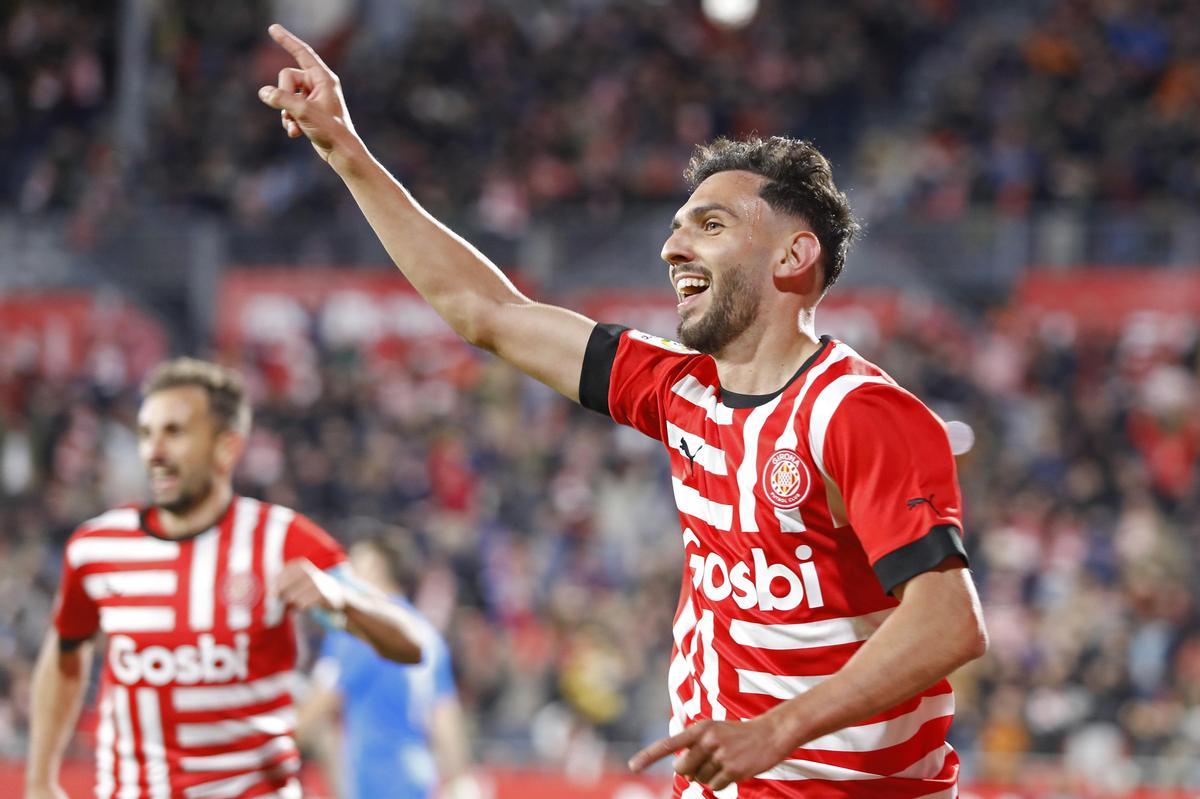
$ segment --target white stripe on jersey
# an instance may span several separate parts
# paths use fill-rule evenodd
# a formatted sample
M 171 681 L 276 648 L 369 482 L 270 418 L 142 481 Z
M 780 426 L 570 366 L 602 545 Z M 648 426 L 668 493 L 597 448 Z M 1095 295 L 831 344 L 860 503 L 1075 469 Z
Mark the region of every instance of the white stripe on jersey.
M 140 526 L 140 512 L 135 508 L 118 508 L 106 512 L 85 522 L 80 526 L 80 530 L 137 530 Z
M 668 445 L 678 451 L 686 458 L 705 469 L 710 474 L 723 476 L 727 474 L 727 466 L 725 453 L 722 449 L 712 446 L 701 436 L 688 433 L 667 421 L 666 428 Z M 681 447 L 681 441 L 686 441 L 688 453 L 684 453 Z
M 260 769 L 284 753 L 297 751 L 296 742 L 290 736 L 279 736 L 258 747 L 251 749 L 205 756 L 185 756 L 180 758 L 180 766 L 184 771 L 193 772 L 245 770 Z
M 200 711 L 232 709 L 270 701 L 293 691 L 299 681 L 297 675 L 289 669 L 250 682 L 215 686 L 189 687 L 180 687 L 172 689 L 172 704 L 176 711 Z
M 736 476 L 739 493 L 739 520 L 742 532 L 759 532 L 756 517 L 757 504 L 756 489 L 759 477 L 758 460 L 758 448 L 760 433 L 766 421 L 779 405 L 782 394 L 762 405 L 754 408 L 745 421 L 742 432 L 744 448 L 742 461 L 737 470 Z
M 99 713 L 100 717 L 96 735 L 96 778 L 95 795 L 96 799 L 111 799 L 115 790 L 115 755 L 114 751 L 115 737 L 113 702 L 110 694 L 105 693 L 99 705 Z
M 169 632 L 175 628 L 175 610 L 171 607 L 151 606 L 147 607 L 135 606 L 101 606 L 99 610 L 100 627 L 105 633 L 124 632 Z
M 129 691 L 123 686 L 114 686 L 112 690 L 116 724 L 116 749 L 119 767 L 119 789 L 117 793 L 118 799 L 137 799 L 140 793 L 139 780 L 139 764 L 135 753 L 134 736 L 130 708 Z
M 277 626 L 283 619 L 284 605 L 275 593 L 274 586 L 283 567 L 283 556 L 287 533 L 294 516 L 294 512 L 282 506 L 274 505 L 269 510 L 263 538 L 263 570 L 266 592 L 264 600 L 264 625 L 269 626 Z
M 949 743 L 944 743 L 939 747 L 935 749 L 905 769 L 890 776 L 912 779 L 931 779 L 937 776 L 943 769 L 947 755 L 954 751 Z
M 955 701 L 952 693 L 936 695 L 923 697 L 917 708 L 906 714 L 882 722 L 849 727 L 812 740 L 804 744 L 804 749 L 844 752 L 868 752 L 899 745 L 913 738 L 923 724 L 938 718 L 954 715 Z M 941 768 L 941 762 L 930 774 L 906 775 L 927 778 L 935 776 Z
M 671 387 L 671 391 L 692 404 L 704 410 L 708 419 L 719 425 L 730 425 L 733 420 L 733 409 L 722 404 L 717 400 L 715 387 L 703 385 L 693 375 L 687 375 Z
M 887 377 L 872 375 L 848 374 L 838 377 L 825 386 L 814 402 L 810 416 L 809 439 L 811 454 L 815 464 L 824 477 L 829 477 L 824 465 L 824 458 L 823 448 L 828 426 L 834 414 L 846 396 L 855 389 L 867 384 L 877 384 L 894 385 Z
M 680 479 L 672 477 L 672 486 L 677 507 L 680 512 L 693 516 L 722 531 L 730 531 L 733 511 L 732 506 L 711 501 L 704 497 L 694 488 L 684 485 Z
M 683 645 L 686 636 L 695 628 L 697 619 L 692 601 L 688 601 L 680 612 L 678 619 L 674 622 L 672 630 L 676 651 L 669 668 L 668 677 L 668 686 L 672 712 L 669 727 L 669 734 L 674 735 L 682 731 L 689 716 L 678 691 L 691 676 L 691 671 L 688 654 Z
M 144 769 L 150 799 L 170 799 L 170 787 L 157 689 L 148 687 L 137 688 L 135 695 L 139 729 L 145 763 Z
M 231 543 L 228 555 L 227 575 L 250 575 L 253 567 L 253 543 L 254 531 L 258 523 L 261 511 L 261 503 L 251 498 L 238 498 L 232 529 Z M 241 603 L 227 604 L 227 625 L 232 630 L 247 629 L 251 622 L 251 608 Z
M 762 624 L 738 620 L 730 621 L 730 634 L 734 641 L 740 645 L 764 649 L 783 650 L 814 648 L 853 643 L 866 640 L 892 612 L 891 608 L 856 617 L 846 617 L 812 622 L 791 624 Z
M 75 540 L 68 545 L 65 556 L 73 569 L 93 563 L 100 562 L 126 563 L 133 562 L 166 561 L 175 559 L 179 553 L 179 543 L 175 541 L 167 541 L 147 536 L 142 538 L 124 537 L 86 537 Z
M 293 707 L 285 707 L 270 712 L 242 718 L 228 719 L 207 723 L 179 723 L 176 728 L 178 744 L 185 747 L 194 747 L 227 744 L 250 736 L 263 734 L 274 736 L 289 734 L 295 726 L 296 715 Z
M 219 528 L 214 527 L 202 533 L 194 539 L 189 585 L 188 624 L 192 631 L 212 630 L 214 622 L 214 607 L 216 599 L 216 587 L 217 553 L 220 533 Z
M 804 532 L 808 529 L 804 523 L 798 508 L 787 510 L 780 508 L 775 508 L 775 516 L 780 525 L 781 532 L 786 533 L 799 533 Z
M 775 445 L 775 449 L 796 449 L 798 441 L 794 421 L 800 407 L 809 389 L 818 377 L 823 374 L 834 364 L 856 353 L 844 344 L 836 343 L 824 361 L 808 370 L 805 380 L 798 392 L 787 424 Z
M 232 799 L 241 795 L 255 785 L 263 781 L 267 776 L 265 772 L 255 771 L 189 787 L 184 790 L 183 795 L 188 799 Z M 272 769 L 272 774 L 279 773 L 294 773 L 299 770 L 300 763 L 296 758 L 282 763 L 276 768 Z M 292 785 L 290 780 L 286 789 Z
M 765 672 L 741 669 L 736 669 L 739 681 L 739 689 L 740 693 L 764 695 L 784 700 L 790 699 L 807 691 L 827 679 L 829 675 L 807 676 L 777 675 Z
M 146 596 L 171 596 L 177 591 L 177 572 L 165 570 L 138 570 L 136 571 L 118 571 L 89 574 L 83 578 L 83 587 L 92 600 L 97 601 L 113 597 Z

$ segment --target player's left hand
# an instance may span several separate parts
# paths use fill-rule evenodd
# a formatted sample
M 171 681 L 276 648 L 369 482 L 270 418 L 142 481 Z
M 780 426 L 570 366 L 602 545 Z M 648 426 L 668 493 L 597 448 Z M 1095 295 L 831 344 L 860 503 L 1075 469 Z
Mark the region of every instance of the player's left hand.
M 707 785 L 714 790 L 720 790 L 731 784 L 753 777 L 775 765 L 786 757 L 791 748 L 779 741 L 776 732 L 768 721 L 759 718 L 748 721 L 718 722 L 703 720 L 688 727 L 678 734 L 658 741 L 644 748 L 629 760 L 631 771 L 640 772 L 653 763 L 675 752 L 683 750 L 674 763 L 675 773 Z
M 328 611 L 337 612 L 344 610 L 346 605 L 346 587 L 333 576 L 319 569 L 307 559 L 300 558 L 286 562 L 277 579 L 275 589 L 278 596 L 286 603 L 302 611 L 318 608 Z

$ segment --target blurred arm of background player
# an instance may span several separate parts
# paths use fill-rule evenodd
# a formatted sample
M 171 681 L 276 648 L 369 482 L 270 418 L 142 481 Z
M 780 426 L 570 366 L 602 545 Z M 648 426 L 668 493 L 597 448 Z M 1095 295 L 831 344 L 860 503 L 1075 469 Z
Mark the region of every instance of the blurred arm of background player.
M 283 126 L 290 137 L 307 136 L 315 150 L 342 178 L 393 261 L 424 298 L 468 343 L 490 351 L 576 402 L 584 355 L 595 322 L 573 311 L 534 302 L 520 293 L 498 268 L 473 247 L 430 216 L 372 156 L 354 131 L 337 77 L 308 45 L 279 25 L 271 25 L 270 35 L 294 57 L 299 67 L 281 70 L 278 87 L 262 87 L 258 96 L 268 106 L 280 110 Z
M 318 618 L 324 625 L 340 627 L 369 643 L 381 657 L 400 663 L 420 663 L 422 656 L 421 647 L 408 612 L 372 586 L 357 578 L 346 564 L 324 572 L 306 559 L 296 559 L 286 563 L 277 580 L 275 590 L 282 600 L 300 611 L 318 611 Z
M 66 793 L 58 786 L 57 777 L 63 756 L 76 724 L 90 677 L 94 646 L 90 640 L 66 651 L 61 647 L 57 633 L 51 630 L 46 636 L 34 670 L 31 693 L 31 736 L 26 770 L 25 799 L 67 799 Z

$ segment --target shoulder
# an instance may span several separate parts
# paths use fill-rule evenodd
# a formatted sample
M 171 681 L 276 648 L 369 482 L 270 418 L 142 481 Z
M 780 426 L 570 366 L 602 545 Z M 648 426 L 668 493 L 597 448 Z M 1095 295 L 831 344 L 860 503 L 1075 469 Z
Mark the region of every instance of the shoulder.
M 941 421 L 920 399 L 900 385 L 882 369 L 841 342 L 836 342 L 823 371 L 815 380 L 808 398 L 808 427 L 814 450 L 819 452 L 827 435 L 835 435 L 838 430 L 864 431 L 890 428 L 899 433 L 905 432 L 905 426 L 915 424 L 922 428 L 929 423 L 943 426 Z
M 64 557 L 73 568 L 99 559 L 129 544 L 128 539 L 145 539 L 149 541 L 159 541 L 144 535 L 141 529 L 141 509 L 135 506 L 129 506 L 111 509 L 80 524 L 67 539 L 64 550 Z M 160 542 L 168 545 L 172 542 Z

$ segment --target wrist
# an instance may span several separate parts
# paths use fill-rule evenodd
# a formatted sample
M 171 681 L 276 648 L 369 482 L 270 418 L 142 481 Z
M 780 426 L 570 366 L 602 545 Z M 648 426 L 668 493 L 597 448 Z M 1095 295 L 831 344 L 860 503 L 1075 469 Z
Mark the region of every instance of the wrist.
M 328 161 L 330 165 L 338 175 L 347 181 L 360 176 L 364 173 L 373 159 L 362 140 L 352 130 L 343 129 L 338 136 L 334 146 L 331 150 Z

